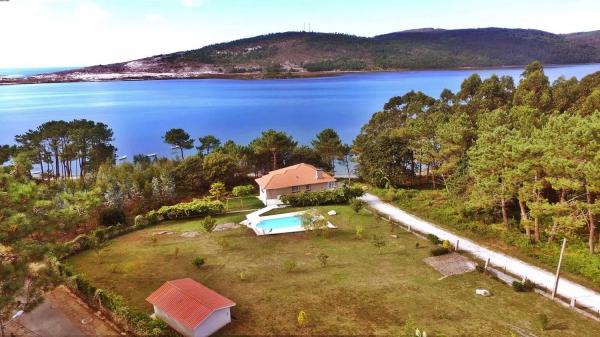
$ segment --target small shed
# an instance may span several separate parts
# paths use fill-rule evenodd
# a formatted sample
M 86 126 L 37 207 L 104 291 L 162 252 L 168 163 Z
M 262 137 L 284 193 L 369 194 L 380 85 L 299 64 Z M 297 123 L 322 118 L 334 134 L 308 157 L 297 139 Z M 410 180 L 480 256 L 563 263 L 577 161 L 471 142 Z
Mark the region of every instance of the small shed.
M 231 322 L 230 308 L 236 305 L 234 302 L 199 283 L 189 278 L 185 278 L 166 282 L 146 299 L 154 308 L 155 315 L 164 321 L 177 331 L 187 337 L 204 337 L 209 336 L 226 325 Z

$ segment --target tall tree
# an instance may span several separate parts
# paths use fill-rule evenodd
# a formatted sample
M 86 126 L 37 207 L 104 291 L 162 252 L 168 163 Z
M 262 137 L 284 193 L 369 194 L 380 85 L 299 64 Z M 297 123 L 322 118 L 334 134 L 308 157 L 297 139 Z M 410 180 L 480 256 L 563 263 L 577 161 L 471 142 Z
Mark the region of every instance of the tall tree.
M 200 153 L 204 153 L 206 155 L 210 154 L 212 152 L 218 148 L 221 144 L 220 140 L 216 137 L 213 135 L 207 135 L 199 138 L 200 146 L 198 147 L 197 148 Z
M 184 159 L 184 154 L 183 149 L 189 149 L 193 148 L 193 140 L 187 132 L 180 128 L 173 128 L 166 132 L 163 138 L 164 142 L 179 148 L 181 153 L 181 158 Z
M 263 132 L 261 136 L 253 140 L 250 144 L 256 154 L 270 154 L 272 159 L 272 168 L 273 170 L 277 169 L 279 162 L 283 160 L 286 156 L 290 155 L 293 150 L 298 144 L 286 133 L 270 129 Z
M 328 167 L 327 168 L 333 172 L 335 171 L 335 160 L 341 155 L 342 149 L 342 143 L 337 133 L 331 128 L 327 128 L 318 133 L 315 138 L 311 143 L 316 152 L 320 155 L 324 162 L 326 162 Z

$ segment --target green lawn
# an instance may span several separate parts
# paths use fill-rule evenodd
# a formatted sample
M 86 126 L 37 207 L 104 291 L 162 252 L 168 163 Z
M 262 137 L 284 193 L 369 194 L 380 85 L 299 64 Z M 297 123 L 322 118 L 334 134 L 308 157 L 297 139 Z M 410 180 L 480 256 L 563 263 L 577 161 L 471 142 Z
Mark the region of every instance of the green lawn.
M 226 335 L 379 335 L 404 336 L 404 326 L 409 317 L 430 336 L 510 336 L 511 332 L 525 332 L 538 336 L 597 336 L 600 323 L 585 318 L 534 293 L 516 293 L 508 286 L 476 272 L 442 279 L 440 274 L 421 261 L 428 255 L 431 244 L 375 218 L 367 210 L 356 215 L 346 206 L 320 207 L 322 213 L 334 208 L 339 214 L 328 219 L 340 228 L 333 231 L 328 238 L 317 237 L 312 233 L 306 233 L 256 237 L 253 232 L 245 228 L 224 232 L 205 234 L 195 238 L 182 238 L 178 233 L 199 229 L 198 220 L 172 222 L 119 237 L 98 255 L 91 250 L 72 257 L 68 261 L 78 271 L 84 273 L 98 285 L 122 295 L 133 305 L 151 312 L 151 307 L 143 300 L 166 280 L 189 277 L 203 283 L 235 301 L 237 305 L 233 310 L 234 321 L 219 333 Z M 535 325 L 537 313 L 547 314 L 550 320 L 550 330 L 540 331 Z M 385 237 L 387 244 L 380 255 L 368 238 L 375 234 Z M 297 324 L 297 315 L 301 309 L 308 314 L 309 324 L 301 329 Z M 474 296 L 475 288 L 490 289 L 495 296 L 487 298 Z M 206 265 L 197 270 L 191 263 L 194 256 L 206 257 Z M 329 265 L 323 269 L 316 257 L 321 253 L 329 255 Z M 361 224 L 365 229 L 365 239 L 355 239 L 355 226 Z M 290 260 L 297 261 L 298 269 L 287 273 L 283 263 Z M 218 217 L 220 223 L 239 221 L 244 215 Z M 156 244 L 150 240 L 153 233 L 171 231 L 176 233 L 159 235 Z M 217 243 L 221 239 L 227 240 L 231 246 L 223 250 Z M 243 271 L 248 275 L 243 282 L 238 275 Z M 391 238 L 392 230 L 399 238 Z M 173 256 L 178 247 L 179 257 Z M 414 248 L 417 241 L 421 248 Z
M 389 202 L 404 210 L 416 215 L 441 227 L 480 243 L 494 250 L 503 252 L 550 271 L 554 272 L 559 259 L 561 239 L 552 244 L 546 244 L 546 238 L 539 245 L 530 245 L 523 234 L 516 234 L 513 228 L 513 237 L 518 237 L 521 241 L 514 241 L 503 239 L 504 226 L 500 224 L 485 224 L 479 221 L 465 218 L 459 211 L 460 205 L 453 202 L 448 197 L 447 192 L 442 189 L 425 188 L 425 189 L 412 190 L 404 197 Z M 565 277 L 600 292 L 600 258 L 598 254 L 588 255 L 587 243 L 582 240 L 570 240 L 565 251 L 561 274 Z M 370 192 L 385 199 L 387 190 L 371 188 Z M 517 227 L 516 222 L 512 227 Z
M 259 209 L 265 207 L 261 200 L 260 200 L 255 196 L 246 196 L 248 197 L 231 198 L 227 199 L 224 203 L 227 211 L 233 211 L 246 210 Z

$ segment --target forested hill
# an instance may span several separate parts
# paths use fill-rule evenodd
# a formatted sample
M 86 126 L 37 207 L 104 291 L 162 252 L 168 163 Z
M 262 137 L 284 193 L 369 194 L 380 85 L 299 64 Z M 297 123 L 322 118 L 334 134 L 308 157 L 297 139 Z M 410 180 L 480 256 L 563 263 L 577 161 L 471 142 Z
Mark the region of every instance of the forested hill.
M 99 65 L 62 73 L 45 79 L 50 81 L 81 80 L 94 80 L 155 77 L 160 76 L 181 78 L 227 76 L 249 77 L 311 75 L 321 72 L 342 71 L 362 71 L 475 67 L 487 67 L 525 65 L 534 60 L 538 60 L 545 64 L 571 64 L 600 62 L 600 46 L 588 33 L 561 35 L 535 30 L 494 28 L 447 30 L 427 28 L 393 33 L 371 37 L 361 37 L 343 34 L 304 32 L 288 32 L 265 35 L 207 46 L 199 49 L 155 56 L 138 60 L 108 65 Z M 38 77 L 38 81 L 44 81 L 44 77 Z
M 583 45 L 590 45 L 600 49 L 600 30 L 596 30 L 598 31 L 582 32 L 567 34 L 563 35 L 566 39 Z

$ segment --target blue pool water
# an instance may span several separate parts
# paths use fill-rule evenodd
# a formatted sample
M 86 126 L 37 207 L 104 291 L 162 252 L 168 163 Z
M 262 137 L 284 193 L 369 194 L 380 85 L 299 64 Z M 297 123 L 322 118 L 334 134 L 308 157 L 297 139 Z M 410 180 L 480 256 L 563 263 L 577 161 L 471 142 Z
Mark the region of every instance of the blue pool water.
M 300 216 L 291 216 L 287 217 L 278 218 L 262 220 L 255 226 L 266 232 L 273 230 L 283 229 L 302 226 L 302 222 Z

